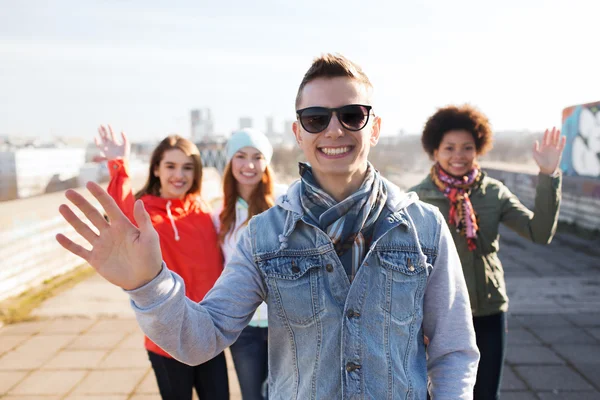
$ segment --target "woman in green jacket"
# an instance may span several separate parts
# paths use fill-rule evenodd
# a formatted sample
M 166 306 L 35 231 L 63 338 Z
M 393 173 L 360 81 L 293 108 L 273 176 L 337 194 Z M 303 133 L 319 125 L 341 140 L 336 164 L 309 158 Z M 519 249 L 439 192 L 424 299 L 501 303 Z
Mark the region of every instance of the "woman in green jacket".
M 560 199 L 561 177 L 559 164 L 565 140 L 557 129 L 547 130 L 541 143 L 535 142 L 533 156 L 540 169 L 536 191 L 534 212 L 530 211 L 501 182 L 486 175 L 478 165 L 477 159 L 492 147 L 492 131 L 487 117 L 470 105 L 441 107 L 426 123 L 422 136 L 422 144 L 425 150 L 435 162 L 428 176 L 411 190 L 416 192 L 421 200 L 436 206 L 446 217 L 459 253 L 470 297 L 477 342 L 481 355 L 474 395 L 474 400 L 498 398 L 506 345 L 506 313 L 508 304 L 503 271 L 498 255 L 499 223 L 503 223 L 524 237 L 536 243 L 546 244 L 551 241 L 556 229 Z

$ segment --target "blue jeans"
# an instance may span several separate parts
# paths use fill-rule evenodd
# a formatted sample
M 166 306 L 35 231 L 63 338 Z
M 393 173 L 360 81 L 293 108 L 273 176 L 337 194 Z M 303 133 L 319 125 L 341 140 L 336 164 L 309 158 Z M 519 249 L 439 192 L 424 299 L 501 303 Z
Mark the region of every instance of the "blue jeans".
M 501 313 L 488 316 L 473 318 L 477 344 L 480 352 L 480 360 L 474 392 L 474 400 L 496 400 L 500 398 L 500 384 L 501 384 L 506 348 L 506 334 L 507 328 L 506 313 L 502 312 Z
M 148 351 L 149 358 L 151 362 L 157 381 L 162 400 L 192 400 L 192 389 L 195 388 L 200 400 L 229 400 L 229 386 L 225 354 L 221 353 L 214 358 L 204 363 L 197 366 L 190 366 L 173 359 Z
M 231 345 L 230 349 L 234 363 L 239 382 L 243 400 L 263 400 L 267 398 L 267 394 L 263 390 L 263 385 L 267 389 L 268 365 L 267 353 L 268 343 L 268 328 L 264 328 L 248 326 L 242 330 L 242 331 L 236 342 Z

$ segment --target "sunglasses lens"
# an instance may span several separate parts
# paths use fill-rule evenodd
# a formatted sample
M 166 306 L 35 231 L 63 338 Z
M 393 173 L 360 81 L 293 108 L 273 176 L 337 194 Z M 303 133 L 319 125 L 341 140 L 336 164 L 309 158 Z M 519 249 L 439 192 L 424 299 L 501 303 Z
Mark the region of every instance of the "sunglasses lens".
M 307 132 L 314 133 L 318 133 L 324 130 L 328 126 L 331 116 L 330 111 L 325 108 L 319 107 L 314 107 L 312 108 L 305 109 L 300 117 L 301 124 Z
M 341 108 L 339 112 L 339 118 L 341 123 L 345 128 L 350 130 L 357 131 L 363 128 L 366 124 L 368 120 L 369 111 L 366 107 L 359 105 L 350 105 Z

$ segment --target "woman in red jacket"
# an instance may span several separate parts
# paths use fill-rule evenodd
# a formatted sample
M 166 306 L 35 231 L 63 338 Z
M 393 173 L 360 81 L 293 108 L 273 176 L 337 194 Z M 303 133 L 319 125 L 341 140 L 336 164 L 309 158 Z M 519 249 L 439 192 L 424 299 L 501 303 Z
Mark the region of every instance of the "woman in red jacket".
M 134 224 L 133 209 L 135 199 L 141 199 L 160 238 L 160 245 L 164 260 L 168 267 L 182 277 L 186 285 L 186 296 L 195 302 L 199 302 L 212 287 L 223 270 L 223 260 L 217 236 L 208 207 L 201 197 L 202 165 L 198 148 L 187 139 L 174 135 L 168 136 L 156 147 L 151 157 L 147 181 L 141 190 L 134 195 L 132 191 L 128 165 L 130 145 L 125 134 L 121 132 L 122 140 L 118 141 L 110 127 L 100 126 L 99 137 L 94 139 L 102 154 L 97 160 L 107 160 L 111 179 L 107 191 Z M 192 389 L 195 388 L 200 400 L 229 399 L 229 393 L 226 361 L 223 353 L 203 364 L 196 366 L 189 366 L 174 359 L 146 337 L 145 343 L 163 400 L 183 400 L 192 398 Z

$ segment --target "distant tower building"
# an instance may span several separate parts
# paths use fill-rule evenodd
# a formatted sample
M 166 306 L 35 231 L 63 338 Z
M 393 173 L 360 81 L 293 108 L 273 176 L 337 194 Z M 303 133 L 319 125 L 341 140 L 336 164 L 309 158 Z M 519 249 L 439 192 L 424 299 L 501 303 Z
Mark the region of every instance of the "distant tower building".
M 239 120 L 239 129 L 250 128 L 252 128 L 253 122 L 251 117 L 241 117 Z
M 202 109 L 195 109 L 191 111 L 191 135 L 192 141 L 196 142 L 205 141 L 209 140 L 214 133 L 214 122 L 212 118 L 212 114 L 209 108 L 204 108 Z
M 274 118 L 270 116 L 266 118 L 266 130 L 265 134 L 269 137 L 274 136 L 275 132 L 274 131 Z
M 282 138 L 283 143 L 290 144 L 295 144 L 295 137 L 294 135 L 292 126 L 295 120 L 285 120 L 284 123 L 284 129 L 283 133 Z

